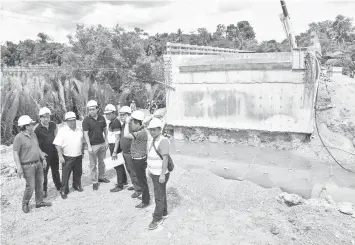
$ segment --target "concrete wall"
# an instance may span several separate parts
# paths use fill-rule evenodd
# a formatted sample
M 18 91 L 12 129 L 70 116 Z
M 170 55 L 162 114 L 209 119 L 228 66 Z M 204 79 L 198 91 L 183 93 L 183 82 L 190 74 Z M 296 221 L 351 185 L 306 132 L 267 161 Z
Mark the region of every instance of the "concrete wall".
M 311 133 L 313 129 L 313 109 L 315 85 L 311 86 L 304 82 L 304 70 L 292 70 L 292 52 L 287 53 L 245 54 L 229 56 L 166 56 L 166 65 L 170 63 L 170 71 L 167 65 L 166 80 L 176 89 L 168 91 L 167 98 L 167 112 L 166 119 L 169 124 L 179 126 L 193 126 L 230 129 L 243 129 L 285 132 Z

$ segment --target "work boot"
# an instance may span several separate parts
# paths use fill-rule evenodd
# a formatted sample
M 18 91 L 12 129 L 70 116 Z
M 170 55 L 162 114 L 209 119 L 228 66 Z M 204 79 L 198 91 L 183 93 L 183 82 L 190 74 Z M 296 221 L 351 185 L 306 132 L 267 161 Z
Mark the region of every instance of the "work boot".
M 43 201 L 40 203 L 36 204 L 36 208 L 47 207 L 52 206 L 52 203 L 48 202 L 43 202 Z
M 140 196 L 142 193 L 138 192 L 134 192 L 131 196 L 132 198 L 136 198 Z
M 94 184 L 93 185 L 93 190 L 98 190 L 99 186 L 99 185 L 100 184 L 96 183 Z
M 29 205 L 27 202 L 26 204 L 22 204 L 22 209 L 24 213 L 28 213 L 30 210 Z

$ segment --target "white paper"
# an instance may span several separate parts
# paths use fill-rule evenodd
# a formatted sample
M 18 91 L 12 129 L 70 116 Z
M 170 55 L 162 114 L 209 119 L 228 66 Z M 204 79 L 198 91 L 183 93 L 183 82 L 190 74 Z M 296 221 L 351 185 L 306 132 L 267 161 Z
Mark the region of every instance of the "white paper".
M 122 153 L 118 153 L 120 154 L 117 154 L 117 158 L 118 159 L 114 160 L 113 161 L 111 156 L 105 158 L 104 161 L 106 168 L 107 169 L 111 169 L 119 165 L 122 165 L 124 163 L 124 159 Z

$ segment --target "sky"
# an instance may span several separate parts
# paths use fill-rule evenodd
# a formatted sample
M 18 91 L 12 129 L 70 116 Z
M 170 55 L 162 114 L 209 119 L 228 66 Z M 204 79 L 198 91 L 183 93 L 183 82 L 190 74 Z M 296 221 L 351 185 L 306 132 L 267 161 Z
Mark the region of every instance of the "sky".
M 127 30 L 131 30 L 135 27 L 139 27 L 151 35 L 164 32 L 176 32 L 179 27 L 186 34 L 205 26 L 209 31 L 214 32 L 218 24 L 235 24 L 240 21 L 245 20 L 249 21 L 256 33 L 256 38 L 259 42 L 273 39 L 280 41 L 286 38 L 278 15 L 282 13 L 280 1 L 276 0 L 193 0 L 150 1 L 146 0 L 128 1 L 10 1 L 0 0 L 1 8 L 0 17 L 0 43 L 2 44 L 6 41 L 18 42 L 27 39 L 37 39 L 38 32 L 43 32 L 49 35 L 54 42 L 68 43 L 67 35 L 75 32 L 77 22 L 86 25 L 101 24 L 108 27 L 112 27 L 118 24 Z M 294 32 L 298 34 L 307 30 L 309 23 L 326 20 L 334 20 L 337 15 L 341 14 L 355 19 L 355 0 L 344 1 L 338 0 L 287 0 L 286 2 L 291 19 Z

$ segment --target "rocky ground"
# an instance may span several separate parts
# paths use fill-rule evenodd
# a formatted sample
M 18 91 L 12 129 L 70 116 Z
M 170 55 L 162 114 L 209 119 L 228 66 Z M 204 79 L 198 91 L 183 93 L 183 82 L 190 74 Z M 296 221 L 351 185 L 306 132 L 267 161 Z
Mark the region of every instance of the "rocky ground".
M 37 209 L 32 206 L 30 214 L 24 214 L 21 209 L 21 200 L 25 181 L 16 177 L 3 176 L 1 185 L 2 191 L 1 206 L 2 204 L 1 225 L 2 231 L 1 244 L 159 244 L 301 244 L 355 244 L 355 206 L 350 203 L 335 203 L 330 197 L 305 200 L 298 196 L 284 193 L 278 188 L 263 188 L 249 181 L 226 180 L 205 169 L 187 169 L 185 163 L 208 160 L 208 156 L 198 158 L 181 154 L 173 156 L 177 165 L 168 184 L 168 201 L 170 217 L 156 231 L 147 230 L 154 207 L 154 202 L 145 210 L 137 210 L 133 207 L 140 201 L 130 198 L 131 192 L 126 190 L 115 194 L 108 192 L 115 182 L 113 170 L 108 171 L 112 183 L 100 185 L 99 191 L 94 192 L 89 180 L 88 159 L 84 160 L 84 175 L 83 180 L 84 192 L 80 193 L 71 191 L 67 199 L 63 201 L 50 180 L 49 200 L 53 202 L 53 207 Z M 152 184 L 149 182 L 152 197 Z M 2 155 L 10 157 L 10 153 Z

